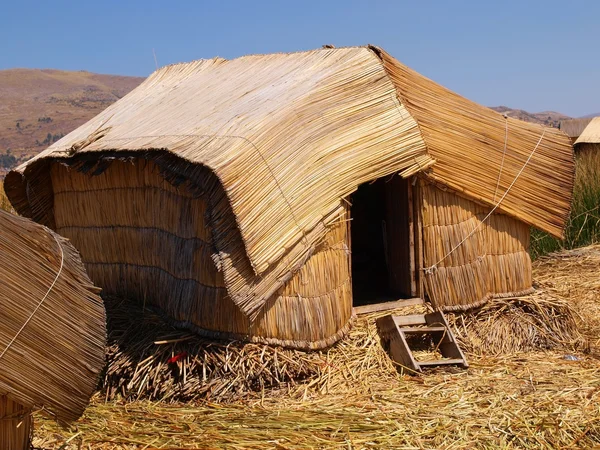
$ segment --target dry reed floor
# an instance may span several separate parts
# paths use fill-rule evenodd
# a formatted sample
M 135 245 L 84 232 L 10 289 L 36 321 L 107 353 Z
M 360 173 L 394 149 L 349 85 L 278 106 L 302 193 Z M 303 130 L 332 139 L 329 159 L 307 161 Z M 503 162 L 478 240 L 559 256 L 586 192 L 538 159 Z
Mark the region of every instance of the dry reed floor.
M 97 395 L 82 418 L 68 430 L 62 429 L 53 421 L 36 414 L 34 446 L 47 449 L 220 448 L 243 449 L 372 448 L 439 449 L 490 448 L 600 448 L 600 245 L 543 258 L 536 262 L 534 276 L 544 289 L 559 299 L 568 299 L 575 309 L 577 322 L 588 340 L 587 351 L 564 350 L 523 352 L 491 356 L 483 349 L 472 349 L 468 355 L 471 368 L 465 372 L 457 369 L 437 370 L 419 376 L 399 375 L 379 345 L 372 318 L 361 319 L 343 344 L 323 355 L 323 368 L 317 377 L 279 390 L 249 395 L 237 403 L 162 404 L 145 401 L 104 403 Z

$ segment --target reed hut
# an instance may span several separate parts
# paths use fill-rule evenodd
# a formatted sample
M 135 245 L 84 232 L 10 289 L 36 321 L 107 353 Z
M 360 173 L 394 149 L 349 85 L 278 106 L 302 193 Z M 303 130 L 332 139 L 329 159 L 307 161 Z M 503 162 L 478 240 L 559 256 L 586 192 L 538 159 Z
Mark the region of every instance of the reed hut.
M 106 337 L 104 308 L 96 287 L 92 285 L 77 252 L 69 242 L 48 229 L 29 220 L 0 211 L 0 250 L 2 257 L 0 268 L 0 447 L 4 450 L 21 450 L 30 448 L 29 444 L 32 424 L 31 408 L 43 408 L 61 421 L 72 421 L 82 414 L 96 385 L 100 371 L 104 365 L 104 346 Z
M 559 125 L 559 129 L 565 133 L 570 139 L 572 144 L 574 144 L 587 126 L 591 122 L 592 118 L 588 117 L 586 118 L 568 119 L 560 121 Z
M 206 336 L 239 339 L 305 349 L 325 348 L 343 337 L 350 325 L 354 305 L 425 295 L 440 310 L 463 310 L 493 297 L 527 292 L 532 288 L 531 265 L 528 253 L 530 225 L 561 237 L 569 211 L 574 171 L 573 153 L 568 137 L 559 131 L 505 117 L 456 94 L 413 71 L 376 46 L 326 49 L 287 54 L 253 55 L 230 60 L 218 58 L 162 67 L 131 93 L 8 175 L 4 187 L 16 210 L 68 237 L 80 251 L 91 279 L 109 293 L 127 296 L 161 309 L 174 322 Z
M 575 149 L 577 153 L 586 153 L 591 152 L 595 153 L 600 152 L 600 116 L 592 119 L 582 132 L 575 142 Z

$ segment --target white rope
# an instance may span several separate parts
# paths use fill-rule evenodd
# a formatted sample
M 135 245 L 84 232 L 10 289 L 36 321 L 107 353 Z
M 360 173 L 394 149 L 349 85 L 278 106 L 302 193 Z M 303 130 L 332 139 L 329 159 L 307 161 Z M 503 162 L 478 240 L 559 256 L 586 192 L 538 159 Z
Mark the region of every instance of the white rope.
M 497 191 L 498 193 L 499 186 L 504 164 L 507 147 L 508 131 L 508 117 L 505 113 L 504 117 L 505 119 L 505 137 L 503 153 L 500 168 L 496 187 L 495 189 L 493 201 L 496 201 Z
M 54 239 L 57 243 L 61 253 L 61 261 L 59 269 L 54 280 L 48 290 L 44 296 L 37 305 L 36 307 L 22 326 L 5 348 L 0 355 L 0 360 L 2 358 L 19 336 L 37 312 L 48 296 L 54 287 L 59 278 L 64 266 L 64 254 L 63 249 L 60 243 L 57 238 L 57 236 L 53 234 Z
M 426 274 L 432 274 L 439 264 L 447 258 L 465 242 L 480 228 L 483 223 L 487 221 L 490 217 L 500 205 L 512 188 L 530 161 L 533 155 L 539 146 L 545 134 L 546 129 L 545 127 L 536 145 L 525 162 L 520 170 L 517 174 L 514 179 L 498 202 L 496 204 L 484 218 L 465 238 L 454 247 L 443 257 L 436 263 L 429 267 L 423 269 Z

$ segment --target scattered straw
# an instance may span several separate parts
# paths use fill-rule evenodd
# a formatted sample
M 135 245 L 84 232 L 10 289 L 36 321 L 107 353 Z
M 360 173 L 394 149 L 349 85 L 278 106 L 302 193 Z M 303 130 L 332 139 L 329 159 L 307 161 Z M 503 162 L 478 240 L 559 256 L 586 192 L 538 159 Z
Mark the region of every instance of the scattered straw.
M 164 401 L 187 401 L 199 399 L 208 399 L 212 401 L 225 401 L 238 400 L 248 393 L 304 379 L 318 372 L 324 361 L 320 355 L 257 344 L 239 342 L 211 341 L 171 327 L 153 310 L 128 301 L 106 298 L 109 333 L 108 366 L 103 379 L 103 387 L 106 399 L 123 398 L 131 401 L 141 398 Z
M 494 302 L 464 318 L 468 330 L 487 326 L 481 321 L 498 321 L 500 328 L 508 330 L 521 313 L 523 323 L 533 320 L 535 334 L 543 331 L 539 321 L 545 316 L 551 332 L 534 338 L 517 334 L 514 342 L 527 343 L 526 347 L 560 345 L 551 351 L 510 352 L 494 356 L 497 349 L 481 342 L 467 346 L 470 368 L 466 371 L 454 368 L 431 370 L 419 375 L 401 374 L 382 349 L 375 328 L 374 319 L 383 313 L 358 318 L 347 339 L 326 352 L 293 353 L 293 359 L 302 356 L 307 360 L 297 363 L 317 372 L 302 380 L 293 380 L 255 392 L 247 386 L 237 391 L 245 393 L 234 403 L 216 403 L 212 401 L 167 404 L 142 400 L 127 403 L 117 400 L 105 402 L 103 394 L 95 397 L 85 414 L 72 429 L 62 430 L 51 420 L 36 416 L 35 445 L 45 449 L 91 448 L 105 450 L 143 448 L 149 449 L 212 448 L 252 449 L 349 448 L 463 449 L 470 448 L 594 448 L 600 441 L 600 359 L 594 355 L 600 330 L 598 264 L 600 260 L 600 245 L 541 259 L 534 264 L 534 275 L 544 289 L 533 296 Z M 157 333 L 161 342 L 156 348 L 170 347 L 174 354 L 191 343 L 189 335 Z M 592 345 L 592 354 L 576 351 L 578 333 L 571 335 L 571 320 L 575 321 Z M 423 306 L 415 306 L 400 312 L 406 314 L 424 312 Z M 231 343 L 228 352 L 238 355 L 243 344 L 233 352 Z M 498 332 L 496 339 L 511 337 Z M 219 399 L 233 399 L 223 394 Z M 559 325 L 564 317 L 567 326 Z M 172 357 L 170 350 L 163 357 Z
M 146 401 L 127 404 L 117 402 L 104 404 L 99 397 L 94 401 L 76 427 L 68 431 L 59 429 L 53 422 L 43 419 L 37 422 L 35 445 L 48 449 L 58 449 L 71 437 L 77 435 L 65 449 L 85 448 L 104 449 L 163 448 L 227 448 L 238 449 L 259 448 L 288 449 L 315 448 L 474 448 L 474 442 L 480 448 L 592 448 L 600 438 L 600 362 L 590 358 L 579 361 L 565 361 L 560 353 L 535 353 L 486 358 L 478 357 L 470 360 L 471 368 L 466 372 L 435 371 L 419 377 L 385 378 L 370 377 L 352 388 L 333 390 L 326 395 L 317 395 L 312 388 L 308 398 L 298 395 L 301 390 L 282 396 L 261 396 L 236 404 L 163 405 Z

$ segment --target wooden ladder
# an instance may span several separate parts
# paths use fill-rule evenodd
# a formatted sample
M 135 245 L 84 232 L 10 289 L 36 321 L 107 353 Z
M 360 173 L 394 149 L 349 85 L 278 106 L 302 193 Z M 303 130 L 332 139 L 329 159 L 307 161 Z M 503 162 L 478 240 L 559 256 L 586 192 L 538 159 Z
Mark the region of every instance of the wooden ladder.
M 442 312 L 434 312 L 429 314 L 419 315 L 395 316 L 390 314 L 376 320 L 378 331 L 383 341 L 389 343 L 390 355 L 395 362 L 415 372 L 422 372 L 423 368 L 447 365 L 457 365 L 467 369 L 468 364 L 464 355 L 457 343 L 446 319 Z M 432 336 L 433 340 L 442 355 L 443 359 L 427 361 L 417 361 L 414 357 L 407 341 L 407 335 L 424 335 L 428 334 Z

